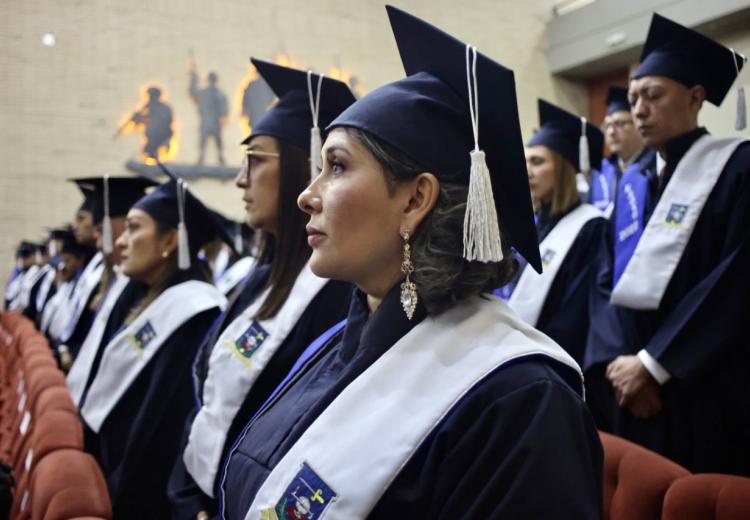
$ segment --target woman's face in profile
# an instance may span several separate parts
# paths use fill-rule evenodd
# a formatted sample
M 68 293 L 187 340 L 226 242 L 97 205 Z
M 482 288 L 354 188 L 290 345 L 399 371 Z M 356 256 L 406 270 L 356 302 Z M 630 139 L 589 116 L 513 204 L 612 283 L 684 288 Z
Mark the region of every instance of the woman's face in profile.
M 278 144 L 276 140 L 269 136 L 260 135 L 253 138 L 248 146 L 248 154 L 235 182 L 238 187 L 244 190 L 243 199 L 245 203 L 246 217 L 246 223 L 250 228 L 275 234 L 278 215 L 278 206 L 280 167 L 280 160 L 278 154 Z
M 391 194 L 383 169 L 371 153 L 354 137 L 341 127 L 330 132 L 323 147 L 323 167 L 321 173 L 299 197 L 297 205 L 311 217 L 307 227 L 308 242 L 313 251 L 310 261 L 311 269 L 318 276 L 349 281 L 362 286 L 379 273 L 391 271 L 400 265 L 402 241 L 399 234 L 403 213 L 403 203 Z
M 525 148 L 525 152 L 526 162 L 531 196 L 535 204 L 546 203 L 550 201 L 554 192 L 555 182 L 555 161 L 550 149 L 545 146 L 539 145 Z
M 171 254 L 174 248 L 170 243 L 168 233 L 163 236 L 159 235 L 156 222 L 148 213 L 140 209 L 132 208 L 128 213 L 124 232 L 116 239 L 115 247 L 119 249 L 123 274 L 139 281 L 148 281 L 166 261 L 162 253 Z

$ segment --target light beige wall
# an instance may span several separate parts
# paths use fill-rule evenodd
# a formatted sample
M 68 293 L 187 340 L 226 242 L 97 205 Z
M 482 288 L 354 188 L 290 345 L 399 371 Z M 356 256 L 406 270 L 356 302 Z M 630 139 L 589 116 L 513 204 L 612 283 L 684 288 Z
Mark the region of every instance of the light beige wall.
M 238 95 L 248 72 L 248 56 L 271 58 L 285 51 L 298 65 L 326 72 L 335 63 L 357 75 L 366 91 L 403 75 L 382 1 L 365 0 L 131 0 L 127 2 L 111 0 L 6 0 L 0 3 L 0 129 L 0 284 L 5 282 L 16 243 L 22 238 L 42 239 L 42 227 L 69 221 L 81 198 L 65 177 L 125 173 L 123 163 L 139 154 L 140 138 L 134 133 L 112 140 L 112 135 L 122 118 L 140 105 L 139 90 L 154 82 L 166 87 L 168 101 L 175 111 L 180 141 L 177 162 L 193 162 L 197 157 L 197 114 L 187 94 L 188 51 L 193 48 L 202 77 L 212 68 L 218 72 L 221 85 L 230 98 L 232 112 L 224 133 L 228 163 L 239 164 L 242 133 L 239 121 Z M 527 138 L 536 124 L 536 98 L 542 96 L 582 113 L 586 105 L 582 86 L 549 77 L 545 55 L 545 29 L 554 0 L 469 0 L 401 0 L 393 3 L 423 17 L 478 48 L 516 71 L 522 127 Z M 230 183 L 206 180 L 192 183 L 194 190 L 208 203 L 237 218 L 242 213 L 238 193 Z M 56 34 L 56 46 L 44 47 L 40 40 L 46 31 Z M 209 148 L 208 161 L 214 160 L 213 149 Z

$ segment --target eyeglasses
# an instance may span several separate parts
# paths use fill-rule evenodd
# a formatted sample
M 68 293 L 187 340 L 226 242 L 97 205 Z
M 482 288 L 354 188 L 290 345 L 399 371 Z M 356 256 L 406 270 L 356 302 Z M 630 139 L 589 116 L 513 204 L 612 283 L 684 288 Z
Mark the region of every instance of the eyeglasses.
M 615 120 L 603 123 L 601 127 L 602 132 L 606 132 L 611 129 L 620 130 L 624 129 L 627 126 L 633 124 L 632 120 L 624 119 L 620 120 Z
M 244 179 L 249 177 L 251 170 L 251 159 L 255 157 L 279 158 L 280 154 L 276 152 L 269 152 L 260 150 L 252 149 L 246 150 L 247 162 L 238 172 L 237 177 Z

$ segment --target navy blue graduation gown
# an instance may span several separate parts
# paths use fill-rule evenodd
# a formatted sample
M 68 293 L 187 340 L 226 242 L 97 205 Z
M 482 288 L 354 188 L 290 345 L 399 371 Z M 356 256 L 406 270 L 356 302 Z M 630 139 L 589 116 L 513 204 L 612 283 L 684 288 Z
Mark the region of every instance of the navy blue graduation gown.
M 590 287 L 596 272 L 596 257 L 600 242 L 604 239 L 607 220 L 603 217 L 590 220 L 582 226 L 558 271 L 546 297 L 535 328 L 546 334 L 566 350 L 578 363 L 582 364 L 589 324 L 589 303 Z M 545 209 L 540 210 L 537 228 L 540 243 L 559 222 L 567 214 L 578 206 L 577 204 L 564 214 L 553 217 L 549 217 Z
M 581 383 L 564 379 L 569 372 L 542 358 L 526 358 L 495 372 L 465 397 L 426 440 L 377 503 L 369 518 L 518 518 L 522 517 L 597 518 L 601 516 L 601 486 L 602 452 L 594 424 L 582 400 L 571 387 Z M 310 361 L 294 384 L 286 388 L 279 399 L 256 419 L 237 443 L 225 464 L 226 479 L 222 491 L 226 505 L 225 518 L 242 519 L 268 474 L 308 427 L 344 388 L 426 316 L 420 305 L 412 321 L 407 320 L 401 307 L 398 284 L 389 293 L 371 317 L 363 294 L 359 293 L 352 300 L 346 329 L 337 335 Z
M 278 349 L 256 381 L 252 389 L 245 398 L 230 427 L 224 449 L 225 455 L 244 426 L 260 407 L 292 367 L 305 348 L 330 327 L 345 318 L 353 289 L 350 283 L 330 280 L 311 302 L 283 343 Z M 203 493 L 185 467 L 181 454 L 184 450 L 192 423 L 197 411 L 195 407 L 186 421 L 180 452 L 171 475 L 169 485 L 169 498 L 172 505 L 172 519 L 193 519 L 198 512 L 206 511 L 214 515 L 217 511 L 216 500 Z M 203 346 L 207 354 L 200 353 L 202 363 L 206 364 L 211 351 L 221 333 L 237 316 L 249 306 L 263 289 L 269 273 L 269 265 L 264 270 L 251 277 L 244 289 L 242 295 L 231 308 L 226 319 L 208 335 L 211 343 Z M 201 370 L 204 380 L 207 373 L 207 367 Z
M 110 413 L 97 435 L 84 423 L 86 449 L 97 458 L 107 483 L 115 519 L 163 519 L 169 517 L 169 504 L 167 498 L 167 481 L 179 449 L 179 441 L 186 417 L 193 405 L 192 390 L 192 363 L 201 339 L 220 312 L 218 307 L 196 314 L 180 327 L 163 343 L 158 352 L 136 378 Z M 196 272 L 186 273 L 178 272 L 169 286 L 191 279 L 200 279 Z
M 39 292 L 44 281 L 47 276 L 46 272 L 33 284 L 30 290 L 28 303 L 26 307 L 22 312 L 26 317 L 35 322 L 37 321 L 37 316 L 41 314 L 41 309 L 37 309 L 37 302 L 36 302 Z M 48 293 L 47 299 L 52 295 Z M 52 286 L 49 291 L 52 292 Z
M 592 287 L 592 318 L 585 363 L 589 401 L 600 427 L 640 443 L 674 460 L 695 472 L 722 472 L 750 475 L 750 379 L 747 368 L 750 364 L 750 348 L 743 325 L 750 313 L 748 302 L 750 250 L 750 145 L 744 143 L 732 155 L 708 198 L 691 237 L 668 285 L 659 308 L 648 311 L 634 310 L 608 304 L 612 286 L 614 228 L 601 248 L 596 282 Z M 671 374 L 672 379 L 661 387 L 662 411 L 651 419 L 638 419 L 617 405 L 611 386 L 604 376 L 606 365 L 620 355 L 633 355 L 643 347 Z M 674 139 L 667 147 L 666 181 L 660 184 L 656 176 L 651 174 L 650 194 L 646 203 L 646 217 L 650 216 L 677 165 L 687 151 L 706 131 L 700 128 Z

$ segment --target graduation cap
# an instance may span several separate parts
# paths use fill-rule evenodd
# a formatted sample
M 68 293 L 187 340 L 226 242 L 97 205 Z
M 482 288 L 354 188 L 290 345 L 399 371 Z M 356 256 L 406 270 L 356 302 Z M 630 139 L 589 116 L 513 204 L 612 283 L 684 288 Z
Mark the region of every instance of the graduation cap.
M 355 98 L 347 85 L 343 82 L 307 71 L 282 66 L 254 58 L 250 58 L 253 65 L 278 98 L 278 102 L 253 126 L 253 133 L 241 143 L 247 145 L 254 136 L 266 135 L 290 142 L 304 150 L 310 150 L 312 178 L 316 175 L 321 165 L 321 142 L 320 127 L 324 128 L 346 108 L 354 102 Z
M 699 33 L 658 14 L 654 13 L 641 57 L 641 62 L 632 77 L 636 79 L 646 76 L 665 76 L 687 86 L 702 85 L 706 91 L 706 100 L 719 107 L 746 62 L 746 58 L 741 54 Z M 736 126 L 744 128 L 745 112 L 744 89 L 738 87 L 738 118 Z
M 189 269 L 191 265 L 191 257 L 196 256 L 198 251 L 207 243 L 216 238 L 220 239 L 228 244 L 232 245 L 232 238 L 226 234 L 224 229 L 211 211 L 196 197 L 188 190 L 187 183 L 170 173 L 170 180 L 143 197 L 131 206 L 144 211 L 157 221 L 170 227 L 178 230 L 178 267 L 182 270 Z
M 77 256 L 84 256 L 87 252 L 87 247 L 79 243 L 76 239 L 72 229 L 61 229 L 57 235 L 57 239 L 61 241 L 62 245 L 60 253 L 71 254 Z
M 70 178 L 68 180 L 76 184 L 76 185 L 83 195 L 84 199 L 78 211 L 93 212 L 93 208 L 95 203 L 95 186 L 89 182 L 90 177 L 85 178 Z
M 49 256 L 54 257 L 61 253 L 57 249 L 55 241 L 62 241 L 67 237 L 73 235 L 72 226 L 64 226 L 66 227 L 51 228 L 47 228 L 49 244 L 48 247 Z
M 24 240 L 19 243 L 16 250 L 16 257 L 17 259 L 21 258 L 25 258 L 35 254 L 36 250 L 36 245 L 32 242 Z
M 600 129 L 591 124 L 584 118 L 575 115 L 542 99 L 538 99 L 538 107 L 540 127 L 528 142 L 527 146 L 544 145 L 557 152 L 582 172 L 589 171 L 592 164 L 596 165 L 600 164 L 603 154 L 604 136 Z
M 608 90 L 606 101 L 607 107 L 607 115 L 611 115 L 613 113 L 623 111 L 630 112 L 631 108 L 628 98 L 628 89 L 617 86 L 611 86 Z
M 76 181 L 86 186 L 87 192 L 91 192 L 91 209 L 94 225 L 103 224 L 103 252 L 108 255 L 113 249 L 113 240 L 111 222 L 111 218 L 125 216 L 134 203 L 144 196 L 147 188 L 155 186 L 159 184 L 144 177 L 113 177 L 106 176 L 80 178 Z
M 534 222 L 519 121 L 513 72 L 439 29 L 397 8 L 386 6 L 407 77 L 374 90 L 343 112 L 329 127 L 353 127 L 369 133 L 404 153 L 441 181 L 470 185 L 464 227 L 464 258 L 486 262 L 502 260 L 499 229 L 500 223 L 511 244 L 537 271 L 541 273 L 541 261 Z

